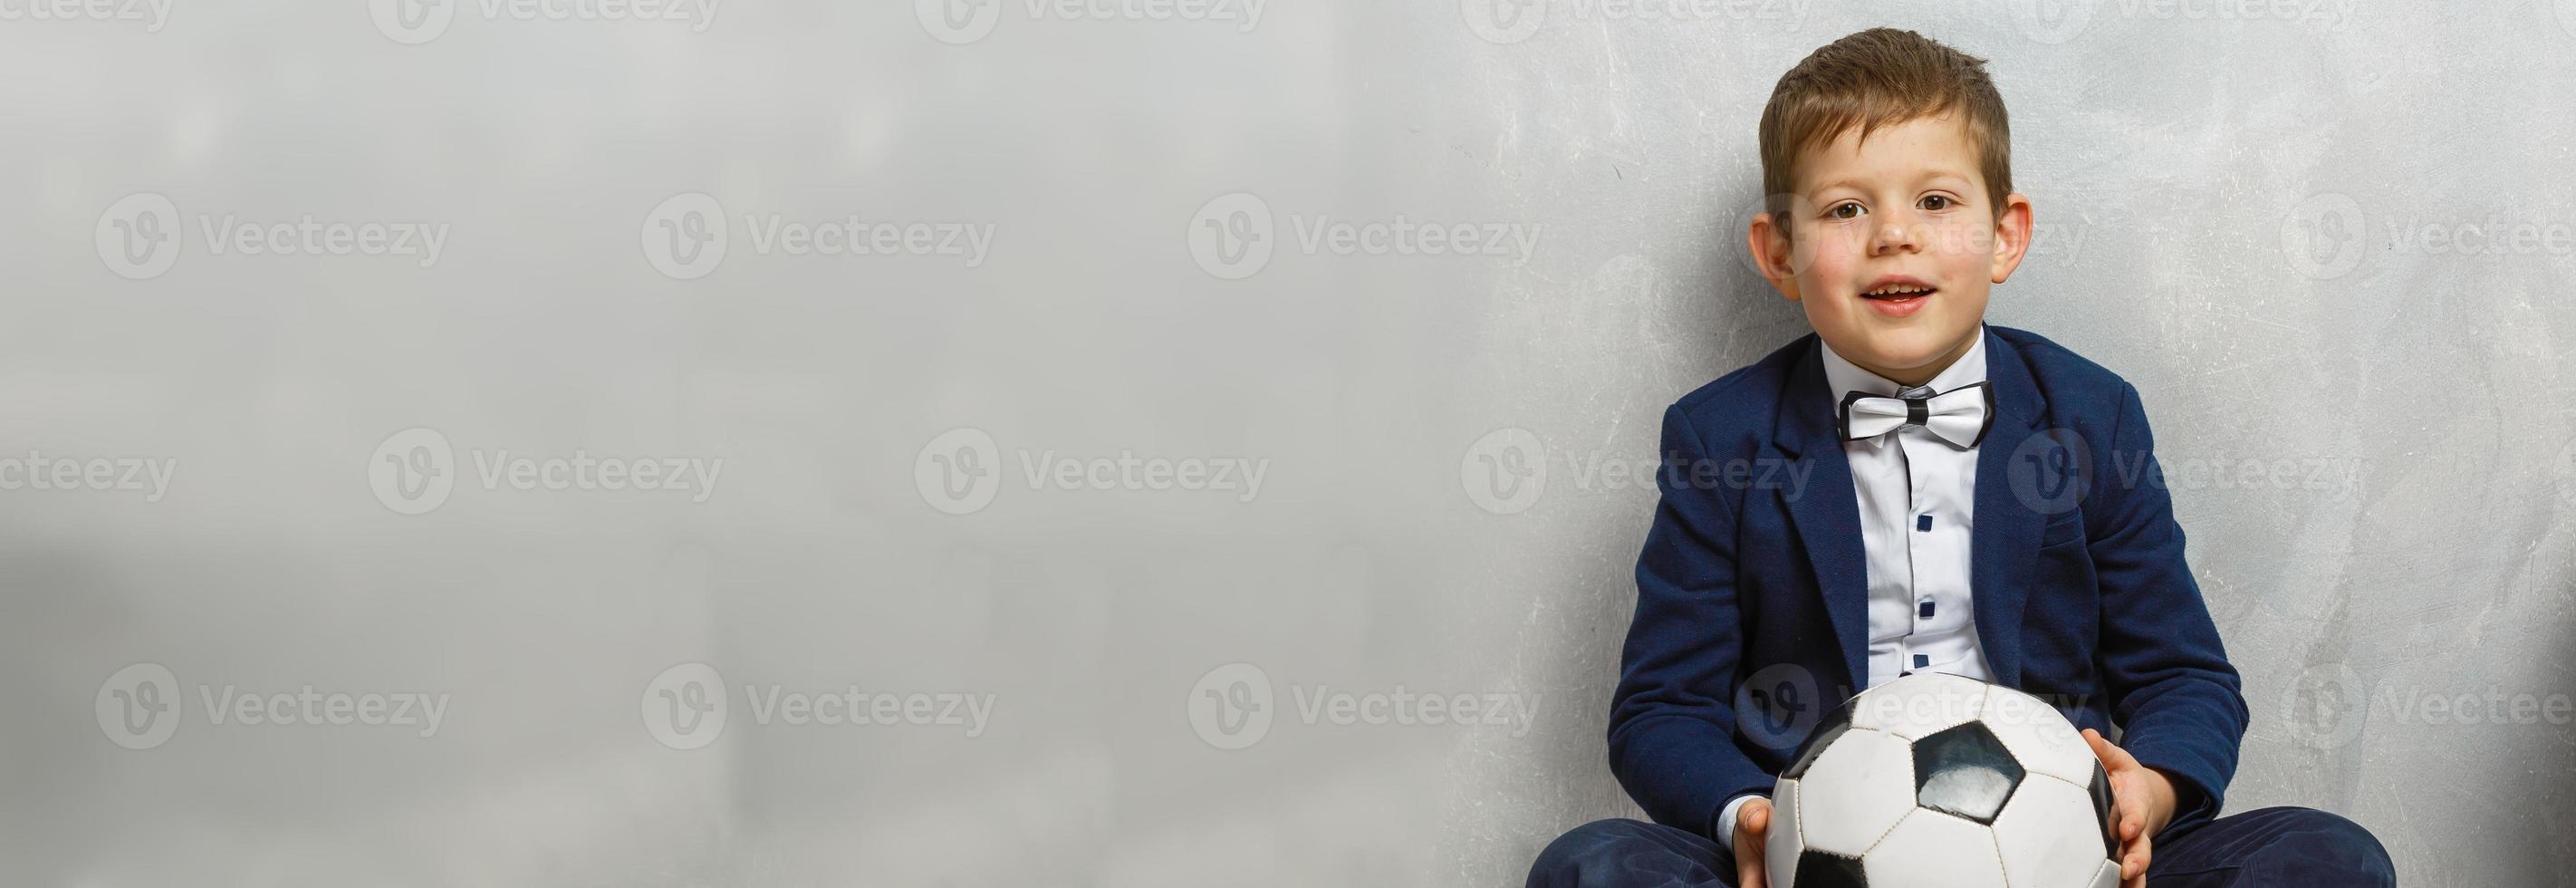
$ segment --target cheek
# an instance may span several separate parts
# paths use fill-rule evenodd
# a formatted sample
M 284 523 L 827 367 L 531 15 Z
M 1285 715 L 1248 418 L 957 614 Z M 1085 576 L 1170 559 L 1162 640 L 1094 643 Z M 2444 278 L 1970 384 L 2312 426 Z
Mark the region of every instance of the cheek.
M 1851 287 L 1862 257 L 1858 248 L 1851 238 L 1833 233 L 1826 233 L 1822 236 L 1814 238 L 1807 257 L 1807 272 L 1801 276 L 1801 281 L 1810 287 L 1838 292 Z

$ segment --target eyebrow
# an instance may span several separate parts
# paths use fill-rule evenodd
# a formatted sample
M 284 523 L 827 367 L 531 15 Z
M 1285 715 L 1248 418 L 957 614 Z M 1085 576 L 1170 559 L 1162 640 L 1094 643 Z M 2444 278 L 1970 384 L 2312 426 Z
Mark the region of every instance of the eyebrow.
M 1968 175 L 1953 170 L 1939 169 L 1930 172 L 1918 179 L 1918 184 L 1934 182 L 1945 178 L 1958 180 L 1963 186 L 1973 181 Z M 1819 185 L 1813 190 L 1818 193 L 1836 188 L 1849 188 L 1855 190 L 1864 190 L 1858 182 L 1850 179 L 1844 179 Z

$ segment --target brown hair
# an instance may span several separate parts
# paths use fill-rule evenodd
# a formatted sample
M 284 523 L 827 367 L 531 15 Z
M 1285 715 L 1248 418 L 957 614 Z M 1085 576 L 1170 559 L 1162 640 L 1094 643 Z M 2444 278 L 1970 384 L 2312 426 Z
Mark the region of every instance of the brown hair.
M 1856 125 L 1863 140 L 1876 128 L 1958 111 L 1977 154 L 1992 212 L 1999 213 L 2011 189 L 2009 132 L 2004 102 L 1983 67 L 1985 61 L 1910 31 L 1876 27 L 1848 35 L 1814 51 L 1781 77 L 1760 118 L 1759 143 L 1767 210 L 1778 215 L 1788 209 L 1787 197 L 1795 192 L 1795 160 L 1800 153 L 1825 146 Z

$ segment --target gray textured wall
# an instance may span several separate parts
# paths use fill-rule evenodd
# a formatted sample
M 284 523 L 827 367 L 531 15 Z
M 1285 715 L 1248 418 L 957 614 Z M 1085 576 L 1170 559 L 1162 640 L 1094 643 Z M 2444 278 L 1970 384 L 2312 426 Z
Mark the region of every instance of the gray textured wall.
M 1804 331 L 1737 255 L 1756 184 L 1752 122 L 1776 75 L 1821 41 L 1876 23 L 1915 27 L 1994 61 L 2043 237 L 1990 319 L 2042 331 L 2127 375 L 2152 410 L 2193 559 L 2256 713 L 2230 807 L 2316 804 L 2377 829 L 2412 886 L 2568 885 L 2576 630 L 2576 331 L 2566 285 L 2576 274 L 2576 4 L 1920 3 L 1866 10 L 1792 0 L 1683 6 L 1226 0 L 1213 6 L 712 2 L 643 22 L 626 6 L 242 2 L 66 6 L 24 1 L 0 9 L 0 225 L 12 269 L 0 339 L 0 802 L 0 882 L 48 886 L 1509 885 L 1557 830 L 1631 809 L 1603 766 L 1602 722 L 1652 494 L 1634 484 L 1670 400 Z M 851 219 L 871 252 L 821 255 Z

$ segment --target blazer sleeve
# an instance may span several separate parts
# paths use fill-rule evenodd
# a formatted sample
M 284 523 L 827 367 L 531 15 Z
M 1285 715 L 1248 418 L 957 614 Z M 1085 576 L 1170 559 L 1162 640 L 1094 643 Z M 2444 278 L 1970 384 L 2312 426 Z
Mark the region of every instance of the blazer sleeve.
M 2141 401 L 2134 387 L 2123 382 L 2111 437 L 2110 465 L 2096 475 L 2097 508 L 2087 509 L 2088 534 L 2101 597 L 2098 663 L 2103 672 L 2112 718 L 2122 727 L 2121 746 L 2145 765 L 2164 772 L 2177 783 L 2178 807 L 2171 826 L 2215 816 L 2236 766 L 2249 718 L 2238 672 L 2229 662 L 2207 606 L 2186 563 L 2184 535 L 2174 516 Z
M 1727 801 L 1746 792 L 1768 792 L 1774 779 L 1748 758 L 1735 743 L 1734 685 L 1744 638 L 1737 598 L 1737 514 L 1719 483 L 1698 467 L 1711 465 L 1705 448 L 1677 404 L 1663 416 L 1659 504 L 1636 570 L 1638 601 L 1626 639 L 1608 729 L 1610 767 L 1625 789 L 1655 821 L 1710 837 L 1722 848 L 1732 848 L 1728 837 L 1715 835 L 1715 820 Z

